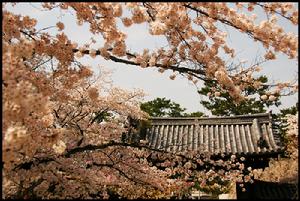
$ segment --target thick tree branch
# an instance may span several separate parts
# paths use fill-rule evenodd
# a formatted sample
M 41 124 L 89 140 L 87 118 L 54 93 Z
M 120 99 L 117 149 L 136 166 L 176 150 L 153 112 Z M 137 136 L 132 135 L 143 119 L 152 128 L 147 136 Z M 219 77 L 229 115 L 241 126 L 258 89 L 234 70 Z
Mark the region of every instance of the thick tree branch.
M 169 66 L 164 65 L 157 63 L 156 62 L 155 66 L 158 67 L 171 70 L 176 71 L 180 73 L 187 73 L 199 79 L 204 80 L 204 78 L 199 76 L 203 75 L 204 77 L 205 73 L 206 72 L 200 69 L 192 69 L 184 67 L 171 65 Z M 140 66 L 140 63 L 137 63 L 129 60 L 123 59 L 110 55 L 109 58 L 111 60 L 118 63 L 122 63 L 131 65 Z M 85 54 L 89 54 L 89 50 L 85 50 L 81 53 Z M 136 57 L 136 56 L 130 53 L 126 53 L 127 55 L 132 57 Z M 79 49 L 73 49 L 74 54 L 75 53 L 79 51 Z M 96 55 L 100 55 L 100 51 L 98 50 L 96 50 Z M 147 67 L 149 67 L 149 64 L 147 64 Z
M 292 18 L 284 15 L 284 14 L 281 13 L 273 9 L 272 8 L 272 7 L 267 6 L 267 5 L 256 2 L 255 3 L 255 4 L 261 7 L 261 8 L 270 10 L 270 11 L 275 13 L 286 19 L 290 21 L 292 21 Z

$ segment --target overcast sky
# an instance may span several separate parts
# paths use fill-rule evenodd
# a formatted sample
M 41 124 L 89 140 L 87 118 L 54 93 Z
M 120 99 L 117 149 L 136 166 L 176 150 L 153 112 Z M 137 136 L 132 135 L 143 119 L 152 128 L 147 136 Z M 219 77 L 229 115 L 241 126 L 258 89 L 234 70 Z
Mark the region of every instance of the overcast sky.
M 198 95 L 196 87 L 184 78 L 177 76 L 175 80 L 170 80 L 171 71 L 167 71 L 163 74 L 158 72 L 156 68 L 148 68 L 144 69 L 134 66 L 116 63 L 105 60 L 99 57 L 92 59 L 87 55 L 81 60 L 82 63 L 91 65 L 95 70 L 99 70 L 99 66 L 105 66 L 113 70 L 112 79 L 115 85 L 127 89 L 132 89 L 136 88 L 143 89 L 147 95 L 145 101 L 153 99 L 157 97 L 165 97 L 180 104 L 183 107 L 187 108 L 187 112 L 200 111 L 209 114 L 207 110 L 200 105 L 199 101 L 203 98 Z M 80 45 L 90 42 L 91 35 L 88 30 L 87 23 L 80 27 L 76 24 L 74 17 L 71 13 L 62 12 L 57 9 L 53 11 L 45 11 L 41 12 L 37 3 L 17 3 L 16 7 L 6 6 L 7 9 L 21 15 L 28 15 L 38 20 L 37 29 L 54 26 L 58 20 L 65 24 L 65 33 L 70 39 L 76 41 Z M 148 33 L 145 23 L 138 25 L 134 25 L 129 28 L 123 28 L 124 32 L 127 33 L 127 45 L 131 51 L 137 52 L 145 48 L 154 49 L 167 44 L 163 37 L 153 37 Z M 262 72 L 268 76 L 269 80 L 280 81 L 289 81 L 296 77 L 298 73 L 298 63 L 296 59 L 290 60 L 284 54 L 277 54 L 277 61 L 270 61 L 262 65 L 263 69 Z M 244 59 L 249 61 L 249 64 L 254 61 L 257 55 L 263 55 L 264 52 L 262 47 L 258 42 L 254 42 L 249 37 L 222 25 L 220 28 L 229 32 L 228 42 L 231 46 L 236 48 L 238 55 L 237 59 Z M 284 108 L 292 106 L 298 101 L 298 94 L 281 98 L 283 105 L 279 108 Z M 292 32 L 298 34 L 298 26 L 293 26 L 287 20 L 283 19 L 278 22 L 288 32 Z M 94 47 L 98 48 L 103 46 L 101 35 L 94 36 L 97 41 Z M 262 12 L 257 14 L 259 18 L 266 18 Z M 56 28 L 51 28 L 48 32 L 55 33 Z M 201 88 L 201 81 L 197 86 Z M 272 108 L 274 112 L 277 109 Z

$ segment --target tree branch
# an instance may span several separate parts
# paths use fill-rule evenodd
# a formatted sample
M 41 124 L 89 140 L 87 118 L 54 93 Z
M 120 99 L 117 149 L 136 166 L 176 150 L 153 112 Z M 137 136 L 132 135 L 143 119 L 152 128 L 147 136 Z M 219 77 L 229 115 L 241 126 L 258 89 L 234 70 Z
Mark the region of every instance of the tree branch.
M 198 13 L 199 13 L 217 21 L 223 22 L 222 23 L 232 27 L 236 29 L 244 32 L 241 28 L 237 26 L 228 20 L 210 16 L 209 14 L 204 11 L 192 6 L 185 4 L 183 6 L 197 12 Z M 263 43 L 265 42 L 260 39 L 254 36 L 251 31 L 247 30 L 245 32 L 251 37 L 256 40 L 261 41 Z
M 168 66 L 156 63 L 155 66 L 158 67 L 162 67 L 162 68 L 171 70 L 176 71 L 182 73 L 187 73 L 192 75 L 202 80 L 204 80 L 204 78 L 199 76 L 201 75 L 205 75 L 205 71 L 204 71 L 200 69 L 190 69 L 185 67 L 181 67 L 175 66 L 174 65 Z M 131 65 L 140 66 L 140 63 L 136 63 L 134 62 L 129 60 L 123 59 L 110 55 L 109 58 L 111 60 L 118 63 L 122 63 Z M 130 53 L 126 53 L 126 55 L 133 57 L 137 57 L 136 56 Z M 81 53 L 85 54 L 89 54 L 89 50 L 85 50 Z M 74 54 L 75 53 L 79 51 L 79 49 L 73 49 Z M 96 55 L 100 55 L 100 51 L 98 50 L 96 50 Z M 146 67 L 150 67 L 148 63 Z

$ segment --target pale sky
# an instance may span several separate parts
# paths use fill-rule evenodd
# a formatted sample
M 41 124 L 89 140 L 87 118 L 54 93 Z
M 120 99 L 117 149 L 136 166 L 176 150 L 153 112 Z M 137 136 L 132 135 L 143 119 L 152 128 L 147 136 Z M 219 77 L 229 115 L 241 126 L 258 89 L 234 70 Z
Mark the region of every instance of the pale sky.
M 170 80 L 171 71 L 166 71 L 163 74 L 158 72 L 156 68 L 149 68 L 143 69 L 139 67 L 117 63 L 105 60 L 99 57 L 92 59 L 88 55 L 80 60 L 83 64 L 87 64 L 93 67 L 97 72 L 99 69 L 99 65 L 113 70 L 112 77 L 114 85 L 127 89 L 143 89 L 146 94 L 145 101 L 151 100 L 157 97 L 165 97 L 180 104 L 183 107 L 187 109 L 187 112 L 201 111 L 207 114 L 211 114 L 199 104 L 202 97 L 198 95 L 196 87 L 186 79 L 179 76 L 174 80 Z M 37 29 L 54 26 L 58 20 L 65 24 L 65 33 L 71 40 L 75 41 L 80 45 L 90 42 L 92 35 L 88 30 L 88 25 L 78 26 L 75 21 L 74 16 L 70 13 L 62 12 L 57 9 L 50 11 L 46 11 L 40 12 L 38 3 L 19 3 L 13 8 L 7 4 L 6 9 L 22 15 L 28 15 L 38 20 Z M 144 23 L 140 25 L 134 25 L 128 28 L 121 26 L 127 35 L 126 45 L 133 52 L 143 50 L 144 48 L 153 49 L 167 44 L 163 37 L 154 37 L 149 34 Z M 298 64 L 297 59 L 289 60 L 287 56 L 282 54 L 277 54 L 278 59 L 275 61 L 270 61 L 262 65 L 263 69 L 261 73 L 266 74 L 270 80 L 279 81 L 288 81 L 293 79 L 298 76 Z M 247 36 L 222 25 L 220 28 L 229 32 L 228 42 L 231 46 L 236 48 L 238 58 L 248 60 L 249 64 L 254 61 L 255 57 L 260 54 L 262 57 L 264 52 L 262 47 L 258 42 L 254 42 Z M 298 100 L 298 94 L 281 98 L 282 105 L 278 108 L 286 108 L 294 105 Z M 293 25 L 284 19 L 279 21 L 280 25 L 288 32 L 292 32 L 298 34 L 298 27 Z M 103 41 L 100 35 L 94 36 L 97 41 L 94 47 L 96 49 L 103 46 Z M 56 27 L 48 30 L 51 34 L 56 32 Z M 265 18 L 265 15 L 258 13 L 258 18 Z M 201 81 L 197 86 L 201 88 Z M 277 111 L 273 107 L 272 111 Z

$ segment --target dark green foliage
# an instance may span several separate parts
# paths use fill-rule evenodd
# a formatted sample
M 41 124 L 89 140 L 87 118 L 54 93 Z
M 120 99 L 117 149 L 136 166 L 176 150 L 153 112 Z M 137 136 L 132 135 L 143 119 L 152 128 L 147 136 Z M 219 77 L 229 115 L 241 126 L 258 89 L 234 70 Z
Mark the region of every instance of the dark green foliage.
M 201 111 L 189 113 L 185 113 L 183 112 L 187 109 L 181 107 L 180 104 L 174 102 L 168 99 L 164 98 L 156 98 L 156 99 L 141 104 L 141 109 L 146 112 L 152 117 L 200 117 L 204 115 L 204 113 L 200 112 Z
M 188 117 L 201 117 L 205 116 L 203 112 L 201 112 L 197 111 L 199 112 L 185 113 L 184 112 L 183 116 Z
M 150 116 L 155 117 L 166 117 L 164 116 L 173 117 L 178 117 L 182 116 L 182 112 L 185 111 L 185 108 L 181 108 L 180 105 L 167 99 L 163 98 L 157 98 L 155 99 L 141 104 L 141 109 L 149 114 Z
M 95 115 L 95 116 L 91 122 L 91 123 L 95 122 L 100 123 L 104 121 L 106 121 L 110 118 L 108 117 L 112 117 L 112 114 L 111 113 L 106 111 L 107 110 L 102 110 L 104 111 L 99 111 L 94 113 Z
M 203 100 L 199 102 L 206 108 L 211 111 L 213 115 L 227 116 L 232 115 L 253 114 L 258 113 L 262 113 L 266 112 L 266 108 L 272 105 L 279 106 L 281 103 L 277 100 L 273 102 L 271 101 L 255 100 L 255 98 L 250 98 L 241 102 L 238 104 L 236 104 L 228 92 L 222 92 L 220 97 L 210 96 L 208 101 Z M 260 96 L 264 94 L 269 88 L 268 86 L 264 86 L 259 89 L 257 89 L 252 86 L 248 86 L 241 92 L 247 96 L 256 94 Z M 206 96 L 210 92 L 212 87 L 216 88 L 217 91 L 221 91 L 215 80 L 205 81 L 205 87 L 198 91 L 198 93 Z M 256 80 L 267 84 L 268 80 L 266 76 L 262 76 Z
M 295 115 L 296 115 L 296 114 L 298 111 L 298 103 L 297 101 L 296 105 L 289 108 L 284 109 L 280 110 L 280 115 L 285 116 L 288 114 Z

